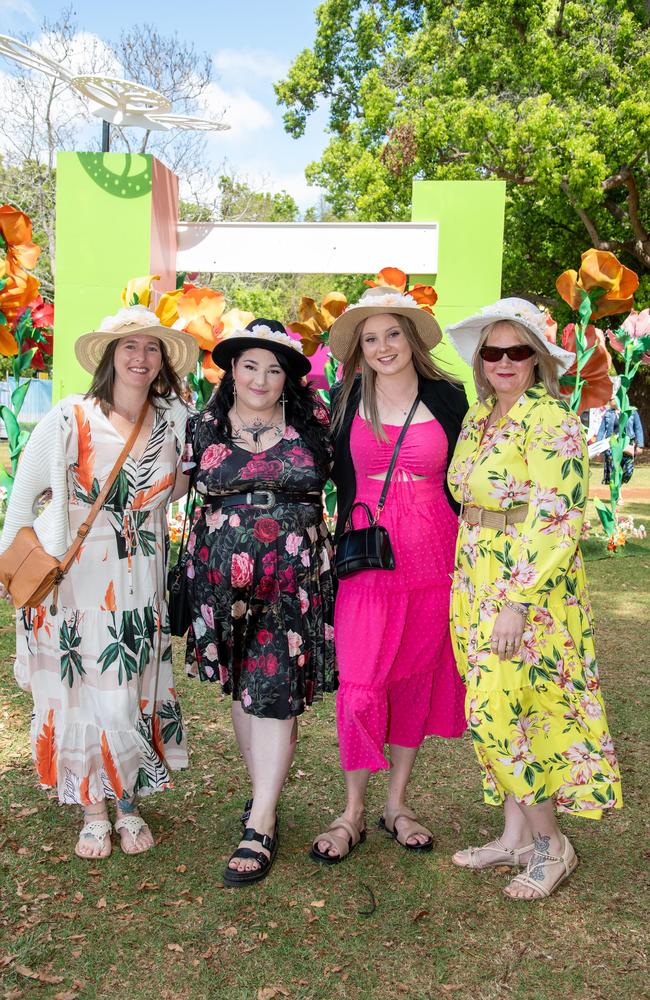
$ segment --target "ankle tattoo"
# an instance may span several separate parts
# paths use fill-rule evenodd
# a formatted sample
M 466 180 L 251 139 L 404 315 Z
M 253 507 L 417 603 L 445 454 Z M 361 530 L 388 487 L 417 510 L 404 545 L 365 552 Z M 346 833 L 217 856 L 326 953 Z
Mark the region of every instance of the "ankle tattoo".
M 131 797 L 124 796 L 117 801 L 117 807 L 123 815 L 130 815 L 134 814 L 137 808 L 137 801 L 135 796 Z
M 538 834 L 534 836 L 533 840 L 535 852 L 539 854 L 548 854 L 550 842 L 550 836 L 543 836 Z

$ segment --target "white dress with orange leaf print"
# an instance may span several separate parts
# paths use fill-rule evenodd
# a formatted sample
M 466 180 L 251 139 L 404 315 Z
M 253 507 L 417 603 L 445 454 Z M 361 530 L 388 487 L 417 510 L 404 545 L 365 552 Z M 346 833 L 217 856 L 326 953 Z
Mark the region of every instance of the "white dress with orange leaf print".
M 180 448 L 164 414 L 157 411 L 151 436 L 139 461 L 128 456 L 74 563 L 59 589 L 56 610 L 49 605 L 18 611 L 15 676 L 20 686 L 31 691 L 34 703 L 31 732 L 33 756 L 42 786 L 57 788 L 60 802 L 88 804 L 107 798 L 147 794 L 170 786 L 170 771 L 187 767 L 185 730 L 173 682 L 171 644 L 165 590 L 167 539 L 165 509 L 173 486 Z M 117 459 L 125 441 L 93 401 L 73 396 L 59 404 L 70 431 L 66 446 L 70 528 L 73 538 Z

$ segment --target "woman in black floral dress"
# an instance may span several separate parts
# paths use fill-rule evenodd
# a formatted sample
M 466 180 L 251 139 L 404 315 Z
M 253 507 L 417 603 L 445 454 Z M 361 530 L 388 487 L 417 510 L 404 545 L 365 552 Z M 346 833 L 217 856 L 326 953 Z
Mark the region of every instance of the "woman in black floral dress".
M 331 459 L 327 412 L 315 392 L 301 381 L 311 367 L 297 343 L 278 322 L 260 319 L 217 344 L 212 357 L 227 372 L 205 411 L 189 423 L 184 467 L 193 473 L 202 504 L 195 516 L 188 544 L 188 573 L 192 619 L 188 637 L 186 663 L 189 675 L 221 683 L 223 691 L 231 694 L 234 731 L 251 779 L 253 797 L 244 814 L 245 832 L 224 873 L 225 884 L 233 886 L 255 882 L 267 875 L 277 851 L 276 806 L 294 754 L 298 717 L 314 699 L 335 686 L 332 616 L 333 596 L 329 538 L 322 514 L 322 494 Z

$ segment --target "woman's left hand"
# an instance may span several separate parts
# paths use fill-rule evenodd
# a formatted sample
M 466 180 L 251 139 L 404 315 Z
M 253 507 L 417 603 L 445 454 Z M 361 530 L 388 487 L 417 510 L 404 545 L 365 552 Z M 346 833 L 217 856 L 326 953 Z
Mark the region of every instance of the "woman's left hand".
M 505 605 L 498 614 L 493 630 L 491 640 L 491 651 L 498 655 L 500 660 L 505 660 L 513 658 L 520 648 L 524 629 L 525 620 L 523 615 Z

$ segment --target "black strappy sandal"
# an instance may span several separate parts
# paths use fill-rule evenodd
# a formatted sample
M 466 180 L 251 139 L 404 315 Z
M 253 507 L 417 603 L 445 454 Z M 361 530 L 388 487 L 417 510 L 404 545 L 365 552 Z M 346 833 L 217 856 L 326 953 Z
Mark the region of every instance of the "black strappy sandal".
M 247 826 L 253 805 L 253 798 L 251 797 L 246 800 L 244 804 L 244 808 L 241 814 L 240 819 L 241 825 L 244 830 Z
M 277 853 L 278 843 L 277 821 L 273 837 L 263 834 L 259 834 L 253 827 L 247 827 L 244 831 L 242 840 L 254 842 L 258 842 L 265 850 L 269 851 L 269 857 L 261 851 L 255 851 L 248 847 L 235 849 L 229 860 L 236 859 L 251 859 L 258 862 L 259 868 L 249 871 L 240 871 L 226 866 L 223 877 L 224 885 L 234 887 L 250 884 L 263 880 L 268 874 L 274 862 Z

